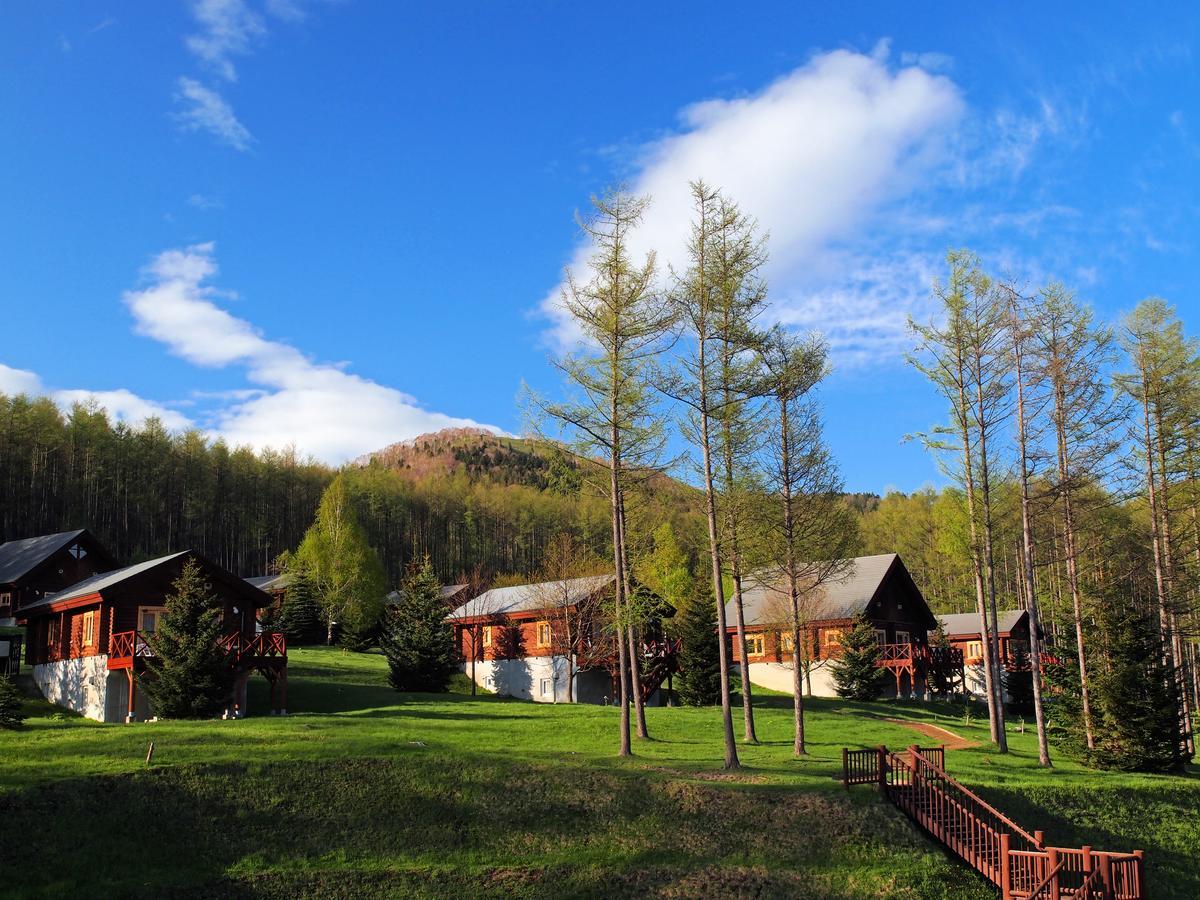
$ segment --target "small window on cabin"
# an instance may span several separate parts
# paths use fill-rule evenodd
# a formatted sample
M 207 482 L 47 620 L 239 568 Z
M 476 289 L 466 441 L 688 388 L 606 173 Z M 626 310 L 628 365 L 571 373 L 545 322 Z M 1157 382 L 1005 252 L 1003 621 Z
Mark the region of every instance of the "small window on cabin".
M 828 647 L 840 647 L 841 640 L 843 633 L 843 629 L 826 629 L 824 633 L 824 644 Z
M 94 610 L 83 613 L 81 625 L 81 645 L 84 647 L 91 647 L 95 645 L 96 631 L 96 618 L 97 614 Z
M 0 608 L 6 608 L 11 607 L 12 601 L 12 597 L 11 593 L 0 593 Z
M 537 647 L 550 647 L 552 640 L 552 631 L 550 623 L 546 622 L 539 622 L 537 625 Z
M 896 643 L 903 645 L 911 643 L 911 639 L 910 632 L 902 630 L 896 630 Z
M 492 645 L 493 630 L 493 626 L 484 626 L 482 630 L 482 644 L 484 647 L 488 647 Z
M 59 621 L 56 617 L 48 622 L 47 633 L 47 645 L 53 647 L 59 643 L 60 633 L 60 625 Z
M 552 679 L 541 679 L 541 696 L 551 696 L 553 691 Z
M 875 629 L 875 635 L 877 644 L 884 645 L 888 643 L 886 629 Z
M 165 611 L 165 607 L 144 607 L 139 607 L 138 614 L 139 630 L 148 633 L 155 633 L 158 629 L 163 615 Z
M 747 655 L 752 656 L 762 656 L 765 652 L 765 641 L 763 635 L 748 635 L 746 639 L 746 645 Z
M 74 544 L 69 548 L 69 552 L 75 559 L 79 560 L 85 558 L 87 555 L 87 551 L 79 544 Z
M 790 634 L 783 634 L 781 640 L 781 644 L 783 652 L 790 654 L 794 652 L 794 647 L 795 645 L 793 636 Z
M 981 659 L 983 655 L 982 648 L 982 642 L 978 641 L 972 641 L 968 643 L 966 657 L 969 659 L 974 660 Z

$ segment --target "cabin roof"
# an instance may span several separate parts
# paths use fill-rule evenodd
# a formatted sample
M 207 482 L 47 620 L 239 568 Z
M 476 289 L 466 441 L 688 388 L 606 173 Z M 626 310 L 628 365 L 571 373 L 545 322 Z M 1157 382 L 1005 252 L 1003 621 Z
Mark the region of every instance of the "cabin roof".
M 444 601 L 452 600 L 469 587 L 467 583 L 447 585 L 440 586 L 439 591 L 440 598 Z M 400 602 L 403 597 L 403 591 L 399 589 L 395 589 L 385 594 L 385 601 L 389 604 L 394 605 Z
M 615 576 L 610 574 L 492 589 L 459 606 L 449 615 L 449 619 L 462 619 L 483 616 L 500 616 L 540 610 L 552 606 L 568 606 L 583 600 L 608 587 L 614 582 Z
M 92 576 L 61 591 L 46 596 L 22 608 L 19 614 L 23 617 L 50 609 L 64 603 L 101 593 L 186 556 L 194 557 L 212 577 L 232 587 L 252 599 L 256 607 L 266 606 L 271 598 L 261 590 L 230 573 L 191 550 L 186 550 L 138 563 L 121 569 Z
M 967 613 L 938 615 L 938 619 L 949 638 L 976 636 L 980 635 L 980 620 L 977 612 Z M 1011 633 L 1028 614 L 1026 610 L 1006 610 L 997 613 L 997 627 L 999 633 Z
M 14 583 L 63 548 L 87 533 L 85 528 L 77 530 L 11 541 L 0 544 L 0 584 Z
M 286 588 L 290 582 L 290 578 L 288 574 L 284 573 L 251 577 L 243 579 L 249 584 L 254 587 L 264 591 L 278 590 Z
M 897 553 L 855 557 L 841 575 L 826 582 L 818 588 L 819 594 L 806 600 L 806 615 L 810 621 L 830 621 L 856 618 L 864 613 L 896 565 L 903 569 L 903 564 Z M 745 622 L 747 626 L 776 625 L 786 620 L 788 591 L 778 576 L 772 575 L 771 579 L 754 579 L 742 595 Z M 726 621 L 733 624 L 736 614 L 734 600 L 726 603 Z

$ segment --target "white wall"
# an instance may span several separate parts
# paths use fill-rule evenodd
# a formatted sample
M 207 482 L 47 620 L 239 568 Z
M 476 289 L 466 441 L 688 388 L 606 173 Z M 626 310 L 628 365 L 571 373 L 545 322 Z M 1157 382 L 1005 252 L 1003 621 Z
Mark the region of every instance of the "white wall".
M 479 660 L 475 662 L 474 675 L 476 683 L 500 696 L 507 696 L 547 703 L 568 703 L 568 659 L 564 656 L 528 657 L 510 660 Z M 607 684 L 607 675 L 603 676 L 604 684 L 598 687 L 593 673 L 575 671 L 573 696 L 576 702 L 599 702 L 601 698 L 590 696 Z M 462 666 L 464 673 L 471 677 L 471 664 L 468 660 Z
M 72 710 L 97 721 L 104 721 L 107 677 L 107 655 L 96 655 L 39 664 L 33 667 L 33 678 L 38 687 L 49 702 Z
M 793 671 L 791 665 L 773 662 L 753 662 L 749 664 L 751 684 L 790 694 L 793 692 Z M 823 661 L 814 665 L 811 672 L 811 695 L 819 697 L 836 697 L 832 673 L 827 663 Z M 740 671 L 740 667 L 735 663 L 734 668 Z M 805 688 L 807 694 L 808 688 L 807 682 Z

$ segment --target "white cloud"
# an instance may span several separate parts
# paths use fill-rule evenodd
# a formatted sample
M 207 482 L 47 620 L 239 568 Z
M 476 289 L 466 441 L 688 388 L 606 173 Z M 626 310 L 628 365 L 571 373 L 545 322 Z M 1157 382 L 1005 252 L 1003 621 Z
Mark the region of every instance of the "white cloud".
M 291 345 L 266 338 L 258 328 L 220 307 L 216 301 L 227 296 L 209 284 L 217 269 L 210 243 L 160 253 L 146 268 L 147 287 L 125 293 L 124 300 L 135 319 L 137 331 L 166 345 L 173 354 L 200 366 L 219 368 L 234 366 L 245 368 L 247 379 L 258 388 L 244 393 L 226 394 L 213 413 L 213 432 L 236 444 L 248 444 L 258 448 L 292 444 L 329 462 L 341 462 L 399 440 L 442 428 L 480 426 L 476 422 L 422 409 L 413 397 L 328 364 L 314 362 Z
M 187 204 L 193 207 L 205 211 L 217 209 L 221 209 L 225 206 L 220 199 L 197 193 L 193 193 L 187 199 Z
M 193 423 L 177 411 L 140 397 L 125 389 L 98 391 L 79 389 L 48 390 L 41 377 L 32 371 L 16 369 L 0 364 L 0 393 L 11 395 L 48 396 L 62 409 L 67 410 L 75 403 L 87 404 L 93 402 L 107 410 L 112 419 L 138 425 L 151 417 L 158 417 L 168 429 L 180 429 L 188 427 Z
M 177 82 L 176 102 L 186 107 L 176 114 L 177 121 L 185 131 L 208 132 L 221 141 L 239 150 L 247 150 L 254 139 L 251 133 L 237 118 L 229 104 L 215 91 L 190 78 L 180 77 Z
M 629 186 L 634 193 L 652 195 L 652 205 L 631 247 L 638 254 L 655 247 L 662 263 L 682 267 L 691 211 L 688 182 L 699 177 L 724 190 L 770 234 L 771 261 L 766 272 L 779 313 L 786 310 L 812 327 L 849 334 L 860 320 L 864 339 L 904 327 L 888 309 L 895 295 L 872 290 L 853 292 L 856 277 L 848 277 L 838 289 L 833 266 L 845 258 L 830 249 L 855 236 L 883 205 L 912 191 L 931 164 L 949 150 L 946 137 L 965 109 L 959 90 L 949 79 L 914 66 L 895 69 L 888 65 L 886 43 L 870 55 L 844 51 L 825 52 L 753 95 L 695 103 L 682 112 L 680 130 L 645 147 Z M 557 289 L 541 305 L 555 323 L 550 335 L 562 347 L 571 346 L 577 336 L 559 308 Z M 588 249 L 580 246 L 569 265 L 581 273 Z
M 241 0 L 195 0 L 191 5 L 192 14 L 201 28 L 200 32 L 186 37 L 185 43 L 189 50 L 225 80 L 237 81 L 237 73 L 232 58 L 249 53 L 255 42 L 265 34 L 266 30 L 261 17 Z

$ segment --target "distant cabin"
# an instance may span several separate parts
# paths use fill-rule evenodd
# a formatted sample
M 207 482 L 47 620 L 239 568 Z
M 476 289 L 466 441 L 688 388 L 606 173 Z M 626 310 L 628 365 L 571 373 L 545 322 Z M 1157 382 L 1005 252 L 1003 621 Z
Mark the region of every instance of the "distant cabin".
M 439 597 L 449 610 L 453 611 L 469 598 L 471 585 L 465 583 L 460 584 L 444 585 L 439 587 Z M 386 603 L 391 606 L 399 603 L 403 596 L 403 591 L 396 589 L 389 592 L 385 597 Z
M 16 617 L 25 628 L 25 653 L 34 681 L 47 700 L 98 721 L 117 722 L 148 718 L 154 714 L 137 682 L 153 652 L 146 637 L 156 631 L 173 585 L 188 560 L 196 560 L 221 604 L 223 634 L 219 644 L 235 678 L 229 711 L 240 716 L 246 712 L 246 682 L 253 672 L 262 672 L 272 686 L 273 706 L 283 710 L 286 703 L 286 648 L 281 635 L 256 634 L 256 611 L 270 603 L 269 595 L 193 551 L 184 551 L 122 568 L 110 567 L 111 557 L 93 540 L 85 543 L 75 531 L 75 539 L 54 535 L 19 543 L 27 546 L 22 555 L 29 563 L 37 554 L 28 548 L 38 547 L 44 561 L 31 565 L 38 588 L 27 588 Z M 60 553 L 80 564 L 71 572 Z M 46 590 L 52 585 L 51 570 L 60 580 L 56 590 Z M 38 591 L 34 600 L 28 590 Z
M 813 696 L 836 697 L 830 662 L 840 654 L 842 637 L 863 617 L 872 625 L 883 651 L 879 665 L 892 676 L 884 681 L 884 695 L 909 696 L 924 694 L 931 659 L 927 636 L 937 621 L 900 557 L 895 553 L 852 558 L 838 575 L 802 594 L 804 652 L 813 662 L 804 689 Z M 773 573 L 770 577 L 750 578 L 744 585 L 743 603 L 750 682 L 774 690 L 793 693 L 793 651 L 790 620 L 790 593 L 786 579 Z M 731 598 L 726 605 L 726 623 L 732 663 L 740 669 L 740 647 L 737 636 L 735 601 Z
M 86 528 L 0 543 L 0 626 L 14 626 L 21 608 L 59 591 L 92 575 L 117 569 L 118 565 L 102 544 Z
M 578 703 L 611 703 L 618 694 L 617 660 L 602 610 L 614 593 L 615 577 L 610 574 L 491 589 L 457 607 L 448 617 L 453 626 L 456 644 L 465 674 L 473 674 L 477 684 L 498 694 L 545 702 L 567 702 L 569 694 Z M 652 705 L 666 701 L 660 686 L 668 673 L 659 666 L 660 643 L 650 639 L 647 644 L 642 685 L 645 700 Z M 579 611 L 577 633 L 566 639 L 561 611 Z M 575 662 L 572 691 L 568 692 L 569 655 Z M 647 638 L 657 637 L 656 623 L 650 623 Z
M 952 646 L 963 652 L 967 690 L 978 696 L 986 696 L 986 683 L 983 666 L 984 644 L 978 612 L 939 615 L 938 619 Z M 1007 610 L 997 612 L 997 635 L 1000 649 L 1001 665 L 1004 672 L 1028 671 L 1030 664 L 1030 622 L 1027 610 Z

